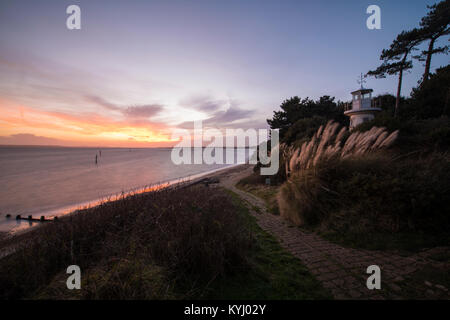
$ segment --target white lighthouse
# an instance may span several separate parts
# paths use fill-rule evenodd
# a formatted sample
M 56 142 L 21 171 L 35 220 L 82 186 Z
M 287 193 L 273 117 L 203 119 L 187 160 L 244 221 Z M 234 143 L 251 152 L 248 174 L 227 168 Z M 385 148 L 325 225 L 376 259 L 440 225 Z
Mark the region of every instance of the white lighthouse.
M 372 100 L 372 89 L 367 89 L 363 88 L 363 77 L 361 76 L 361 81 L 357 81 L 361 83 L 361 89 L 351 92 L 352 96 L 352 101 L 351 106 L 348 107 L 344 113 L 346 115 L 350 117 L 350 130 L 362 123 L 374 119 L 375 113 L 381 111 L 381 108 L 377 107 L 374 100 Z

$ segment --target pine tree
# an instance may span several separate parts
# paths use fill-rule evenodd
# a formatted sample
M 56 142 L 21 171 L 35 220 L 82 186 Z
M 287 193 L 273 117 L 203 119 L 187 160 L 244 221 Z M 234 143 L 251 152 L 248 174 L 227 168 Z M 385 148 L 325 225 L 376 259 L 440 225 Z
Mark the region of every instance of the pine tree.
M 422 83 L 426 82 L 429 78 L 432 54 L 442 53 L 447 54 L 450 47 L 444 46 L 435 48 L 435 42 L 441 37 L 450 34 L 450 0 L 445 0 L 441 2 L 428 7 L 429 11 L 426 16 L 421 19 L 420 26 L 420 31 L 424 40 L 429 40 L 428 49 L 424 51 L 420 55 L 413 57 L 425 62 L 425 69 L 422 81 Z
M 414 48 L 423 41 L 424 41 L 423 34 L 419 29 L 416 28 L 410 31 L 404 31 L 397 36 L 388 49 L 383 49 L 380 59 L 384 62 L 376 69 L 368 72 L 367 75 L 373 76 L 377 78 L 385 78 L 386 74 L 391 75 L 398 74 L 398 82 L 396 99 L 395 110 L 395 115 L 399 114 L 398 113 L 403 75 L 404 71 L 412 68 L 412 61 L 407 59 L 409 55 Z

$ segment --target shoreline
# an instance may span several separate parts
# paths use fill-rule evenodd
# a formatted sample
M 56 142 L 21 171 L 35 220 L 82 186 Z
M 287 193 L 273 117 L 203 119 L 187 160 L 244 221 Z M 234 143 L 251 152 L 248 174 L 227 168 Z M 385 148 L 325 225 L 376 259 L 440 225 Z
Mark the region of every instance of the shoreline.
M 174 179 L 163 182 L 156 183 L 152 185 L 143 187 L 137 187 L 128 191 L 115 194 L 91 201 L 75 205 L 68 206 L 50 211 L 46 212 L 51 214 L 45 217 L 56 217 L 61 218 L 70 216 L 82 211 L 91 209 L 103 204 L 116 201 L 122 198 L 140 194 L 144 194 L 168 188 L 185 188 L 198 183 L 205 179 L 218 177 L 232 170 L 240 167 L 249 166 L 250 164 L 247 163 L 243 164 L 236 164 L 184 177 Z M 35 230 L 43 224 L 39 222 L 32 222 L 34 224 L 20 228 L 14 228 L 8 231 L 0 231 L 0 241 L 7 241 Z M 8 219 L 15 219 L 14 216 Z M 25 224 L 28 221 L 24 221 Z M 1 251 L 4 248 L 0 248 Z

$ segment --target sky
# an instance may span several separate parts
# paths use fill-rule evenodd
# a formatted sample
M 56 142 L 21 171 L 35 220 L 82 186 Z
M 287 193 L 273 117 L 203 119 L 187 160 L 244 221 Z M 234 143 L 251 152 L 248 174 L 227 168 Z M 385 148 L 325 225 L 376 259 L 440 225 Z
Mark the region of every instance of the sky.
M 126 0 L 0 0 L 0 144 L 51 144 L 73 146 L 158 147 L 172 146 L 176 141 L 170 136 L 176 128 L 192 128 L 192 120 L 202 120 L 208 128 L 267 128 L 266 121 L 285 99 L 295 96 L 317 99 L 324 94 L 343 101 L 351 100 L 350 92 L 360 87 L 356 81 L 359 74 L 378 67 L 381 50 L 388 47 L 398 33 L 418 26 L 420 19 L 427 11 L 426 6 L 438 2 L 423 0 L 348 0 L 344 1 L 230 0 L 183 0 Z M 385 79 L 368 78 L 365 86 L 374 89 L 374 94 L 395 93 L 398 78 L 393 76 Z M 413 70 L 404 76 L 403 95 L 408 95 L 423 73 L 423 64 L 415 61 Z M 373 3 L 381 8 L 381 30 L 368 30 L 366 8 Z M 66 7 L 74 4 L 81 8 L 81 30 L 68 30 Z M 431 62 L 432 70 L 449 63 L 448 56 L 436 55 Z

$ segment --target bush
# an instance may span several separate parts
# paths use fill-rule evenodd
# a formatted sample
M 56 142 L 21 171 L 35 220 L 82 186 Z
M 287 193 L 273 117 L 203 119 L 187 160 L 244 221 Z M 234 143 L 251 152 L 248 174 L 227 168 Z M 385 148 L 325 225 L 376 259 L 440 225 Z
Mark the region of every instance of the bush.
M 305 132 L 305 128 L 309 128 L 313 127 L 313 132 L 317 129 L 316 125 L 320 122 L 319 126 L 327 121 L 332 120 L 344 125 L 348 125 L 350 119 L 343 114 L 344 110 L 344 103 L 339 101 L 335 102 L 335 98 L 325 95 L 315 101 L 311 99 L 307 98 L 302 99 L 297 96 L 284 100 L 280 107 L 281 111 L 274 111 L 273 118 L 266 120 L 272 129 L 280 129 L 280 141 L 287 143 L 291 143 L 296 139 L 305 137 L 309 132 Z M 285 135 L 289 132 L 288 136 Z
M 216 277 L 234 272 L 234 268 L 242 268 L 246 266 L 246 256 L 253 243 L 252 234 L 228 195 L 205 187 L 198 186 L 179 190 L 166 190 L 133 196 L 76 213 L 57 222 L 45 225 L 33 231 L 22 240 L 24 248 L 0 261 L 0 298 L 17 298 L 32 297 L 48 286 L 54 278 L 72 264 L 80 265 L 82 272 L 92 270 L 93 274 L 103 273 L 107 277 L 130 278 L 138 269 L 144 280 L 147 273 L 154 270 L 168 278 L 172 284 L 182 291 L 185 296 L 200 295 L 204 287 Z M 129 288 L 125 286 L 105 286 L 100 284 L 104 290 L 98 292 L 98 297 L 119 298 L 128 295 Z M 160 291 L 155 286 L 155 290 L 145 291 L 137 291 L 136 296 L 148 297 Z M 89 297 L 89 285 L 82 294 Z
M 399 136 L 395 148 L 397 153 L 407 153 L 411 152 L 426 153 L 431 153 L 435 151 L 446 151 L 450 146 L 450 118 L 443 116 L 438 118 L 418 120 L 416 119 L 405 119 L 395 118 L 388 113 L 382 112 L 376 116 L 373 121 L 365 122 L 355 129 L 363 132 L 369 130 L 374 126 L 387 128 L 390 131 L 399 130 Z
M 430 75 L 430 79 L 412 90 L 411 99 L 400 108 L 400 116 L 403 118 L 410 118 L 421 119 L 436 118 L 442 116 L 450 117 L 450 65 L 437 69 L 435 73 Z
M 67 274 L 63 272 L 57 275 L 48 286 L 39 292 L 35 297 L 39 299 L 71 299 L 75 298 L 80 299 L 99 299 L 104 300 L 113 299 L 128 300 L 173 299 L 177 297 L 172 291 L 174 283 L 165 273 L 164 269 L 144 261 L 125 259 L 111 259 L 87 270 L 83 270 L 82 277 L 81 290 L 69 291 L 66 287 Z
M 446 234 L 450 228 L 450 216 L 446 210 L 450 202 L 450 162 L 447 155 L 435 154 L 422 159 L 407 158 L 400 161 L 381 155 L 368 155 L 324 162 L 313 168 L 296 172 L 281 189 L 279 195 L 280 214 L 298 225 L 306 225 L 325 230 L 356 233 L 373 232 L 422 232 L 431 235 L 435 233 Z
M 321 125 L 325 125 L 327 123 L 327 119 L 325 117 L 313 116 L 315 117 L 301 119 L 297 121 L 291 126 L 287 130 L 283 141 L 288 144 L 296 143 L 294 144 L 300 144 L 306 140 L 308 140 L 315 134 L 317 130 Z

